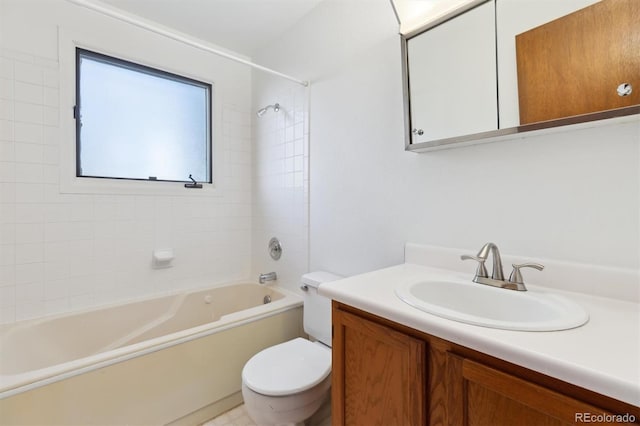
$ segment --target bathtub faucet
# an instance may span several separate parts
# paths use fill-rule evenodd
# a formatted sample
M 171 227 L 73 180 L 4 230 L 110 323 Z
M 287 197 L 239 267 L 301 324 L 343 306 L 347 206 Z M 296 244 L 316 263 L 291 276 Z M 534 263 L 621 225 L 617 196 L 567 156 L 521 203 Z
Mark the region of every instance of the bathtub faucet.
M 259 275 L 259 283 L 262 284 L 263 284 L 268 281 L 272 281 L 277 280 L 277 276 L 276 272 L 270 272 L 268 273 L 263 273 Z

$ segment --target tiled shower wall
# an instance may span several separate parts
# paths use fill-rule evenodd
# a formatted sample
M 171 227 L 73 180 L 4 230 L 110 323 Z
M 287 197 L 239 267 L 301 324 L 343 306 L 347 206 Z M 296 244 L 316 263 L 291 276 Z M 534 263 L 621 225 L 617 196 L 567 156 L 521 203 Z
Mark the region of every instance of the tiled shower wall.
M 247 279 L 251 268 L 251 117 L 248 108 L 224 102 L 222 108 L 223 160 L 222 193 L 215 197 L 75 194 L 61 194 L 59 186 L 59 62 L 4 48 L 0 53 L 0 322 L 9 322 L 194 287 Z M 176 257 L 172 268 L 152 269 L 151 256 L 154 249 L 172 247 Z
M 278 275 L 278 284 L 293 290 L 299 289 L 301 275 L 308 271 L 309 242 L 308 203 L 309 174 L 308 89 L 300 85 L 261 73 L 253 72 L 253 104 L 256 110 L 267 105 L 280 104 L 281 109 L 277 113 L 270 109 L 261 117 L 252 116 L 254 128 L 253 226 L 252 274 L 256 276 L 260 273 L 275 271 Z M 282 257 L 276 261 L 269 256 L 268 243 L 271 237 L 278 237 L 283 247 Z

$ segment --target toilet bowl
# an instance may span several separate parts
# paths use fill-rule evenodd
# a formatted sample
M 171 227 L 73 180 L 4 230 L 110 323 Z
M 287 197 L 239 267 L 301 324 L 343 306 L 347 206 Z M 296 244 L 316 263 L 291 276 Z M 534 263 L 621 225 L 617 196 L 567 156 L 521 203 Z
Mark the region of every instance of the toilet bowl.
M 265 349 L 249 360 L 243 370 L 242 392 L 247 410 L 252 418 L 259 424 L 271 424 L 275 425 L 300 423 L 314 414 L 328 397 L 331 383 L 331 349 L 319 343 L 297 338 L 287 342 Z
M 342 277 L 325 272 L 313 272 L 302 276 L 302 287 L 305 291 L 303 316 L 305 332 L 319 340 L 313 342 L 300 337 L 265 349 L 253 356 L 245 365 L 242 372 L 242 392 L 246 410 L 256 423 L 262 425 L 278 425 L 301 424 L 315 413 L 329 397 L 331 381 L 331 300 L 317 295 L 317 288 L 320 283 L 336 280 Z

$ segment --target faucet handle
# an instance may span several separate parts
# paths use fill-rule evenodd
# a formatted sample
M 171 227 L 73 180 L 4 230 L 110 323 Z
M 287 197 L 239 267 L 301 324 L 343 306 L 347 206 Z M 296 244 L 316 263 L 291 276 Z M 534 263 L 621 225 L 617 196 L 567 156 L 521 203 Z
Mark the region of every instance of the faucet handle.
M 461 255 L 461 260 L 474 260 L 478 262 L 478 265 L 474 279 L 475 278 L 480 277 L 487 278 L 488 274 L 485 265 L 486 258 L 477 256 L 469 255 Z
M 543 265 L 535 263 L 526 263 L 522 264 L 512 264 L 513 270 L 508 280 L 510 282 L 519 284 L 523 284 L 523 278 L 520 269 L 523 268 L 528 267 L 536 269 L 540 271 L 544 269 Z

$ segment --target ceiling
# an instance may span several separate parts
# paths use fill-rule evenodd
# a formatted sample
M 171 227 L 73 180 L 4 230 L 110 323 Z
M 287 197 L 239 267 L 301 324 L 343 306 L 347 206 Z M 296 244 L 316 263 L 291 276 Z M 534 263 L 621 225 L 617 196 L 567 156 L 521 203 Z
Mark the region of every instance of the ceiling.
M 258 49 L 275 40 L 318 4 L 321 0 L 102 0 L 102 2 L 125 11 L 158 23 L 249 57 Z
M 399 19 L 401 23 L 400 32 L 406 34 L 411 32 L 457 9 L 466 4 L 472 3 L 474 0 L 392 0 Z

